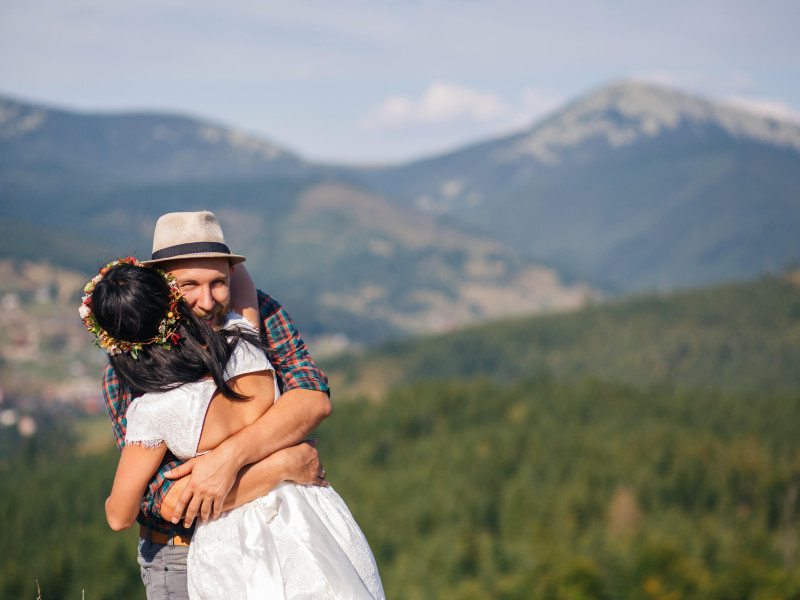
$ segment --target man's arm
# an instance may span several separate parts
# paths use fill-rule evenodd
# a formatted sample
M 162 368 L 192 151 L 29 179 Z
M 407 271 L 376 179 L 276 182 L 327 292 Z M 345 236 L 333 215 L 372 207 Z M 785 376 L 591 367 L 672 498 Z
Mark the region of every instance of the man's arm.
M 243 468 L 239 473 L 233 486 L 223 502 L 222 511 L 228 511 L 267 494 L 283 481 L 291 481 L 303 485 L 314 485 L 326 487 L 330 484 L 324 479 L 325 474 L 315 446 L 316 440 L 312 439 L 292 447 L 277 452 L 258 462 Z M 189 476 L 176 481 L 165 496 L 161 508 L 163 518 L 179 520 L 182 515 L 176 511 L 178 499 L 189 482 Z
M 222 501 L 229 495 L 238 472 L 245 466 L 263 459 L 306 438 L 330 412 L 328 398 L 325 393 L 298 389 L 286 394 L 292 399 L 282 397 L 272 408 L 256 421 L 225 441 L 208 453 L 185 462 L 165 475 L 170 478 L 182 478 L 191 474 L 191 478 L 177 501 L 171 522 L 178 523 L 175 514 L 185 514 L 185 526 L 189 526 L 197 514 L 205 521 L 219 516 L 224 509 Z
M 169 478 L 176 479 L 191 474 L 191 478 L 178 499 L 172 518 L 173 523 L 177 522 L 177 515 L 185 513 L 185 522 L 189 523 L 199 514 L 203 520 L 220 515 L 223 509 L 223 502 L 233 485 L 239 470 L 246 465 L 259 461 L 280 450 L 297 444 L 307 437 L 331 412 L 327 378 L 314 364 L 303 341 L 288 314 L 275 300 L 259 292 L 259 306 L 265 330 L 269 358 L 276 370 L 284 391 L 279 401 L 259 419 L 206 454 L 186 462 L 167 474 Z
M 315 448 L 316 440 L 309 440 L 278 452 L 241 470 L 231 490 L 223 503 L 222 510 L 227 511 L 266 494 L 282 481 L 292 481 L 304 485 L 328 486 L 328 482 L 319 476 L 322 471 L 322 464 Z M 190 481 L 188 476 L 176 480 L 164 479 L 164 473 L 178 466 L 180 462 L 168 452 L 157 473 L 149 483 L 140 508 L 143 516 L 172 520 L 178 499 Z M 110 363 L 103 373 L 103 396 L 111 421 L 116 443 L 120 451 L 124 446 L 126 427 L 126 412 L 131 400 L 130 394 L 120 383 Z

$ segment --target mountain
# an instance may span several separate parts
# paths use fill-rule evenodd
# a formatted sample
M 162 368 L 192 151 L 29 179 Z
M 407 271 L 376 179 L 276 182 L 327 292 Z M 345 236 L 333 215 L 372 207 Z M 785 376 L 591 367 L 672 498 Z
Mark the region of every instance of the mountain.
M 231 179 L 297 174 L 310 168 L 303 160 L 273 143 L 206 121 L 174 115 L 141 113 L 135 114 L 82 114 L 38 106 L 0 97 L 0 185 L 20 187 L 27 190 L 56 189 L 65 185 L 81 187 L 113 183 L 142 183 L 164 181 Z
M 206 183 L 193 186 L 172 184 L 67 198 L 65 204 L 50 203 L 54 212 L 46 217 L 69 225 L 74 239 L 94 240 L 91 245 L 61 245 L 63 238 L 50 239 L 53 245 L 37 248 L 50 253 L 49 265 L 0 257 L 0 381 L 7 394 L 39 394 L 64 399 L 77 397 L 79 402 L 93 399 L 99 370 L 106 358 L 91 351 L 90 338 L 76 314 L 80 290 L 100 265 L 120 255 L 149 256 L 154 223 L 163 210 L 185 210 L 213 206 L 212 200 L 228 193 L 231 201 L 214 206 L 230 246 L 247 257 L 245 264 L 260 287 L 280 300 L 292 315 L 315 357 L 399 337 L 450 330 L 485 319 L 580 307 L 594 294 L 586 285 L 563 285 L 554 271 L 524 261 L 496 242 L 443 227 L 428 217 L 399 209 L 381 197 L 343 184 L 262 181 L 254 183 Z M 12 253 L 37 232 L 33 226 L 19 230 L 8 228 L 0 244 Z M 56 269 L 65 259 L 86 261 L 84 268 Z M 23 246 L 31 259 L 38 246 L 31 244 Z M 148 202 L 138 203 L 133 199 L 147 196 Z
M 778 271 L 800 256 L 800 125 L 762 117 L 668 89 L 626 81 L 597 90 L 527 130 L 433 158 L 387 168 L 361 169 L 313 164 L 268 141 L 249 137 L 199 119 L 157 114 L 77 114 L 0 98 L 0 257 L 41 261 L 89 273 L 105 260 L 126 253 L 146 257 L 156 216 L 168 211 L 209 209 L 219 213 L 231 244 L 253 258 L 247 263 L 259 283 L 288 306 L 306 334 L 370 344 L 396 336 L 453 328 L 484 319 L 577 307 L 595 294 L 587 284 L 613 294 L 702 285 Z
M 448 329 L 499 316 L 578 307 L 594 293 L 586 284 L 562 285 L 556 272 L 522 257 L 495 240 L 450 227 L 412 209 L 397 206 L 356 182 L 343 170 L 311 164 L 277 146 L 202 121 L 167 115 L 83 115 L 0 99 L 0 257 L 20 261 L 43 261 L 88 275 L 105 262 L 121 255 L 149 256 L 154 223 L 163 212 L 208 209 L 220 216 L 230 246 L 249 257 L 246 265 L 260 286 L 285 304 L 309 341 L 326 348 L 370 344 L 393 337 Z
M 445 222 L 496 238 L 532 259 L 550 264 L 573 277 L 621 292 L 694 285 L 750 277 L 766 271 L 783 269 L 787 262 L 800 257 L 800 238 L 795 234 L 800 218 L 800 125 L 763 117 L 669 89 L 627 81 L 597 90 L 523 132 L 471 146 L 451 153 L 398 166 L 360 171 L 361 180 L 397 203 L 430 213 Z
M 245 265 L 261 288 L 278 298 L 290 311 L 307 337 L 323 338 L 337 345 L 370 344 L 392 337 L 450 329 L 487 318 L 578 307 L 595 294 L 587 285 L 561 283 L 556 271 L 528 262 L 495 241 L 439 225 L 432 218 L 398 208 L 379 196 L 340 182 L 257 180 L 253 181 L 165 184 L 143 187 L 124 187 L 90 194 L 85 192 L 33 198 L 27 205 L 33 217 L 41 215 L 36 224 L 5 220 L 0 209 L 0 231 L 7 232 L 0 243 L 3 257 L 32 260 L 46 260 L 90 275 L 103 263 L 120 255 L 149 256 L 154 224 L 160 214 L 171 211 L 211 209 L 218 215 L 230 246 L 249 258 Z
M 555 271 L 521 259 L 498 242 L 443 226 L 427 216 L 399 209 L 384 198 L 339 182 L 323 182 L 306 187 L 297 195 L 291 211 L 280 219 L 266 240 L 259 229 L 246 226 L 250 212 L 226 208 L 219 213 L 228 222 L 238 222 L 232 239 L 258 264 L 281 264 L 281 271 L 265 274 L 276 288 L 290 294 L 297 305 L 303 305 L 303 298 L 315 298 L 317 311 L 356 315 L 370 320 L 374 327 L 392 327 L 395 331 L 417 333 L 448 330 L 471 322 L 504 316 L 579 307 L 595 293 L 585 284 L 563 285 Z

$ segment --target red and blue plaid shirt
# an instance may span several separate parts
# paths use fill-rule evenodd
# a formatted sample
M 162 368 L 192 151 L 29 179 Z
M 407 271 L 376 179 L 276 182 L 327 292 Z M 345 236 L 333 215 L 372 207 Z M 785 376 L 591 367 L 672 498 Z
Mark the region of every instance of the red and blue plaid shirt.
M 259 291 L 258 295 L 259 307 L 268 346 L 267 356 L 276 370 L 282 392 L 298 388 L 329 392 L 328 382 L 324 373 L 316 367 L 290 316 L 275 299 Z M 161 504 L 173 481 L 165 478 L 164 473 L 176 467 L 180 462 L 168 451 L 161 465 L 149 484 L 141 505 L 137 521 L 156 530 L 186 536 L 188 532 L 183 526 L 170 523 L 160 517 Z M 112 423 L 115 439 L 120 452 L 124 446 L 126 430 L 126 410 L 133 397 L 129 389 L 121 384 L 113 368 L 108 363 L 103 374 L 103 397 Z

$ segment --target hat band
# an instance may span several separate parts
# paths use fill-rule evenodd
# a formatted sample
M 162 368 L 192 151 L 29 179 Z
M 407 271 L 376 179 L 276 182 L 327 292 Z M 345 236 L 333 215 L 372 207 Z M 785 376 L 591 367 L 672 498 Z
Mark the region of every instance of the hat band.
M 230 250 L 224 243 L 214 242 L 194 242 L 175 245 L 161 249 L 152 253 L 152 260 L 161 260 L 183 255 L 192 254 L 219 253 L 224 254 L 231 254 Z

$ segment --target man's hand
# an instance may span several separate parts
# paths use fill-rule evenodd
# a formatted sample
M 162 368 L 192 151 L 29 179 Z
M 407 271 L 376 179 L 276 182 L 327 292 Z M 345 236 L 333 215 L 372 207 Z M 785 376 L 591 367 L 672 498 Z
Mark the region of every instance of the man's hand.
M 292 481 L 301 485 L 330 486 L 316 448 L 317 439 L 310 439 L 278 452 L 252 465 L 245 467 L 238 475 L 234 484 L 222 503 L 220 512 L 227 511 L 267 494 L 278 484 L 283 481 Z M 193 476 L 199 475 L 197 462 L 209 456 L 211 453 L 190 460 L 168 473 L 171 479 L 187 478 L 177 482 L 166 496 L 162 505 L 162 515 L 167 518 L 171 515 L 172 523 L 177 523 L 183 514 L 184 508 L 194 500 L 193 494 L 186 491 L 193 481 Z M 193 514 L 185 516 L 185 526 L 189 526 L 197 514 L 196 509 Z M 180 492 L 179 499 L 173 504 L 173 497 Z
M 188 528 L 197 515 L 205 522 L 220 515 L 223 509 L 223 503 L 234 484 L 238 473 L 238 466 L 231 456 L 225 451 L 225 445 L 221 446 L 203 455 L 193 458 L 165 474 L 168 479 L 178 479 L 190 475 L 189 481 L 178 500 L 173 513 L 172 523 L 177 523 L 184 512 L 184 525 Z

